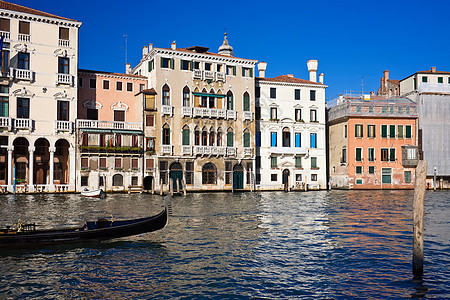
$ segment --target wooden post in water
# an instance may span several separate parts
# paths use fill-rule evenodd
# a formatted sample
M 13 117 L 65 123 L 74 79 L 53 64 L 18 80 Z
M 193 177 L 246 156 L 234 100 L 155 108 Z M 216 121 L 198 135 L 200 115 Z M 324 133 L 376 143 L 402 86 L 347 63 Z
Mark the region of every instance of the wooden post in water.
M 153 195 L 155 192 L 155 179 L 154 177 L 150 177 L 152 178 L 151 187 L 151 194 Z
M 423 219 L 424 209 L 424 202 L 426 182 L 427 161 L 421 160 L 416 168 L 415 173 L 415 186 L 414 191 L 413 214 L 413 274 L 415 277 L 419 277 L 423 276 L 423 263 L 424 259 L 423 246 L 423 237 L 424 223 Z
M 169 183 L 169 188 L 170 194 L 173 198 L 174 190 L 174 185 L 173 187 L 174 182 L 172 178 L 170 178 Z
M 160 179 L 160 195 L 162 196 L 163 195 L 163 191 L 164 185 L 162 183 L 162 179 Z
M 187 193 L 186 188 L 186 183 L 184 177 L 181 182 L 182 182 L 183 191 L 183 195 L 186 196 Z

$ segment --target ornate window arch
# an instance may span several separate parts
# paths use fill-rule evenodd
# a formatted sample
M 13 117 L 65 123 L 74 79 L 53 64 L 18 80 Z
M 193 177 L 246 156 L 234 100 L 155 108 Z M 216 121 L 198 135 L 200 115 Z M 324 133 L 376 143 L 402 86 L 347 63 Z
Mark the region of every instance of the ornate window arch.
M 186 123 L 182 128 L 182 145 L 190 145 L 190 129 L 188 125 Z
M 171 143 L 170 137 L 171 135 L 171 131 L 170 127 L 166 122 L 162 127 L 162 144 L 165 145 L 170 145 Z
M 226 100 L 226 109 L 229 110 L 234 110 L 234 97 L 232 91 L 228 91 L 227 93 Z
M 216 166 L 210 162 L 207 162 L 202 168 L 202 184 L 216 184 L 217 178 L 217 173 Z
M 189 107 L 190 105 L 190 90 L 188 86 L 186 86 L 183 88 L 182 97 L 182 103 L 183 107 Z
M 163 88 L 162 86 L 162 105 L 170 105 L 170 88 L 167 84 L 164 84 Z
M 243 95 L 243 111 L 251 111 L 250 104 L 250 96 L 248 92 L 245 92 Z

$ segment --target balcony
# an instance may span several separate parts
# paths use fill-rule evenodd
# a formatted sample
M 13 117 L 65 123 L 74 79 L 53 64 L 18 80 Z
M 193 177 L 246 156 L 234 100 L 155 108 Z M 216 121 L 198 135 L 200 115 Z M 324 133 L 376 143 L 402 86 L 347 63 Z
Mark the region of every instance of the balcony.
M 226 147 L 218 146 L 194 146 L 194 155 L 206 155 L 225 156 L 226 154 Z
M 141 130 L 144 128 L 143 127 L 142 123 L 136 122 L 127 122 L 109 121 L 87 120 L 77 120 L 77 121 L 76 125 L 78 129 L 85 128 L 106 129 L 115 129 L 136 130 Z
M 161 148 L 161 154 L 164 155 L 172 155 L 172 145 L 162 145 Z
M 236 148 L 232 147 L 228 147 L 226 148 L 227 156 L 236 156 Z
M 402 163 L 403 167 L 408 168 L 413 168 L 417 167 L 419 160 L 419 150 L 418 146 L 410 145 L 403 145 L 402 148 Z
M 111 153 L 132 154 L 141 154 L 143 150 L 141 147 L 121 146 L 99 146 L 91 145 L 87 146 L 85 145 L 81 145 L 79 150 L 83 153 Z
M 226 75 L 224 74 L 226 73 L 221 72 L 217 72 L 216 75 L 216 81 L 220 81 L 225 82 Z
M 65 74 L 60 73 L 56 74 L 56 84 L 66 84 L 72 86 L 73 84 L 73 80 L 74 76 L 70 74 Z
M 236 119 L 236 115 L 237 115 L 235 110 L 227 110 L 226 113 L 227 115 L 227 119 L 234 119 L 234 120 Z
M 188 116 L 186 117 L 191 117 L 192 113 L 192 107 L 182 107 L 182 116 L 184 117 Z
M 32 121 L 31 119 L 17 118 L 18 119 L 14 119 L 14 128 L 17 129 L 27 129 L 31 131 L 32 129 Z
M 9 132 L 11 130 L 12 126 L 12 118 L 8 117 L 0 117 L 0 128 L 8 128 Z
M 244 151 L 244 156 L 253 156 L 253 152 L 254 148 L 245 147 L 243 150 L 244 150 L 243 153 Z
M 182 155 L 192 155 L 192 146 L 187 146 L 183 145 L 182 148 Z
M 290 155 L 305 155 L 308 153 L 308 149 L 303 147 L 272 147 L 268 149 L 271 154 Z
M 73 127 L 73 122 L 69 121 L 61 121 L 57 120 L 56 122 L 55 120 L 55 131 L 58 132 L 67 132 L 72 133 Z
M 70 47 L 70 40 L 59 39 L 58 42 L 58 46 L 61 47 Z
M 30 42 L 31 39 L 29 34 L 20 34 L 19 32 L 18 36 L 18 40 L 22 42 Z
M 168 115 L 172 116 L 173 114 L 173 106 L 167 105 L 162 105 L 161 107 L 161 111 L 162 115 Z
M 220 81 L 224 82 L 226 81 L 226 77 L 225 73 L 221 72 L 217 72 L 205 70 L 204 71 L 200 70 L 193 70 L 193 79 L 208 80 L 216 81 Z
M 253 119 L 253 113 L 250 111 L 243 111 L 242 117 L 244 121 L 247 120 L 248 120 L 252 121 Z
M 207 80 L 214 80 L 214 72 L 212 71 L 204 71 L 204 79 Z
M 33 81 L 34 79 L 34 72 L 30 70 L 18 69 L 14 69 L 14 78 L 18 80 Z
M 200 70 L 193 70 L 193 78 L 196 79 L 202 79 L 202 71 Z
M 4 39 L 10 40 L 10 32 L 2 31 L 0 31 L 0 36 L 4 36 Z

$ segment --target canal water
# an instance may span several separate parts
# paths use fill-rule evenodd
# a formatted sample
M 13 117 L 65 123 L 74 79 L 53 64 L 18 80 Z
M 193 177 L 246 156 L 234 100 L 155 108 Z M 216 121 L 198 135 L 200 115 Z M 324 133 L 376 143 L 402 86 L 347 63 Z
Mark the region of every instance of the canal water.
M 390 299 L 423 297 L 439 299 L 450 298 L 450 226 L 449 222 L 450 192 L 427 192 L 425 208 L 425 275 L 422 282 L 414 281 L 411 274 L 412 240 L 412 207 L 413 191 L 323 191 L 289 193 L 275 192 L 231 194 L 227 193 L 205 193 L 173 198 L 173 214 L 167 227 L 157 232 L 103 242 L 25 249 L 0 249 L 0 299 L 90 298 L 111 299 L 188 299 L 192 298 L 265 299 Z M 40 195 L 0 196 L 0 225 L 16 223 L 19 218 L 25 222 L 35 222 L 43 227 L 80 225 L 86 220 L 113 216 L 115 220 L 142 217 L 155 214 L 161 209 L 163 198 L 156 195 L 135 195 L 115 194 L 103 199 L 87 199 L 77 195 Z

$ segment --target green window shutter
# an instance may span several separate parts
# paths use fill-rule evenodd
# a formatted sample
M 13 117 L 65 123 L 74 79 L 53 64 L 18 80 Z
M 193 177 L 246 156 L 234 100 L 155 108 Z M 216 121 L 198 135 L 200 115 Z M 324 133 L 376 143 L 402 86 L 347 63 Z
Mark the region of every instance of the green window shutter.
M 302 166 L 302 162 L 301 157 L 296 157 L 295 160 L 295 167 L 297 168 L 301 168 Z
M 317 166 L 317 158 L 315 157 L 311 157 L 311 168 L 316 168 Z
M 148 71 L 151 72 L 152 70 L 152 61 L 149 61 L 148 64 Z
M 246 68 L 242 67 L 242 77 L 246 76 L 245 75 L 245 69 Z
M 246 111 L 250 111 L 250 100 L 248 95 L 244 95 L 244 105 L 243 110 Z
M 406 138 L 410 139 L 411 137 L 412 139 L 412 130 L 411 132 L 412 127 L 410 125 L 406 125 Z
M 170 60 L 170 68 L 173 69 L 174 69 L 174 60 L 172 57 Z
M 250 147 L 250 133 L 244 133 L 244 147 Z
M 250 70 L 250 77 L 253 77 L 253 68 L 250 68 L 249 72 Z
M 190 61 L 190 71 L 193 71 L 193 67 L 194 63 L 193 61 Z
M 234 136 L 233 132 L 227 132 L 227 147 L 233 147 L 234 145 Z
M 395 125 L 389 125 L 389 137 L 391 138 L 395 138 Z
M 388 160 L 392 161 L 395 161 L 395 148 L 391 148 L 390 151 L 390 159 Z
M 190 130 L 188 129 L 183 129 L 183 145 L 190 145 Z
M 382 125 L 381 128 L 381 137 L 383 138 L 387 138 L 387 125 Z
M 356 148 L 356 161 L 361 161 L 362 157 L 361 156 L 362 149 L 360 148 Z
M 233 66 L 233 75 L 236 76 L 236 66 Z
M 164 66 L 163 65 L 164 58 L 162 56 L 160 59 L 160 67 Z

